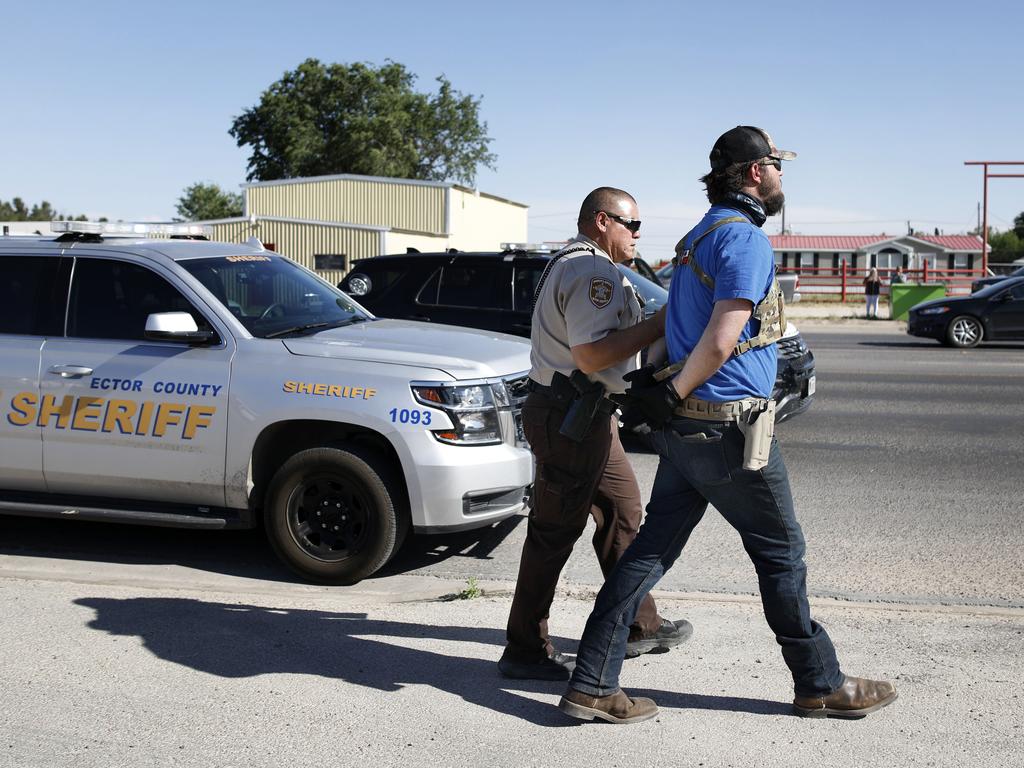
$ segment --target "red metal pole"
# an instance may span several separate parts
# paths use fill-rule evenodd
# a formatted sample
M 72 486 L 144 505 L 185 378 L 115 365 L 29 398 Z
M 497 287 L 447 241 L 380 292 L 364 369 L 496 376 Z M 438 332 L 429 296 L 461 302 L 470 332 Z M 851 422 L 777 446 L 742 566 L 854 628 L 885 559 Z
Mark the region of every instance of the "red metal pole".
M 844 259 L 841 260 L 841 303 L 846 303 L 847 279 L 847 261 Z
M 988 164 L 984 164 L 983 201 L 983 234 L 982 271 L 983 275 L 987 275 L 988 228 L 987 223 L 987 193 L 988 171 Z
M 1024 178 L 1024 174 L 989 174 L 989 165 L 1024 166 L 1024 161 L 966 161 L 964 165 L 983 165 L 983 204 L 984 210 L 982 239 L 983 243 L 982 260 L 982 270 L 983 274 L 987 273 L 988 251 L 987 201 L 987 183 L 989 178 Z

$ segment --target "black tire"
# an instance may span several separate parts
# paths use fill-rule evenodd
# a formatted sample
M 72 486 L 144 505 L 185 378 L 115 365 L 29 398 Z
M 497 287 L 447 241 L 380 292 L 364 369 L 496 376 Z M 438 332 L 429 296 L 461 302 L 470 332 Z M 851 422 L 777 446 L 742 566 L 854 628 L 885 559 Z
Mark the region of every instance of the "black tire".
M 273 476 L 265 497 L 264 524 L 270 543 L 283 562 L 304 578 L 322 583 L 341 585 L 353 584 L 371 575 L 385 565 L 400 546 L 408 529 L 408 517 L 401 503 L 401 493 L 392 473 L 383 461 L 370 452 L 359 448 L 315 448 L 302 451 L 289 458 Z
M 947 327 L 946 335 L 947 343 L 951 346 L 959 348 L 968 348 L 976 346 L 983 338 L 984 332 L 981 322 L 975 317 L 968 315 L 962 315 L 953 318 Z

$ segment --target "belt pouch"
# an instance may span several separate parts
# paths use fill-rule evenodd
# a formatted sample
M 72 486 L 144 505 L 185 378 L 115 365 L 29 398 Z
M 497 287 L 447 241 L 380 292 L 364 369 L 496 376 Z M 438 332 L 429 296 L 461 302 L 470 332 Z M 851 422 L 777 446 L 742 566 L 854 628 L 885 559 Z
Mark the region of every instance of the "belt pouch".
M 768 462 L 775 425 L 775 400 L 768 400 L 764 410 L 752 409 L 738 418 L 738 426 L 744 437 L 744 454 L 743 469 L 756 471 L 765 467 Z

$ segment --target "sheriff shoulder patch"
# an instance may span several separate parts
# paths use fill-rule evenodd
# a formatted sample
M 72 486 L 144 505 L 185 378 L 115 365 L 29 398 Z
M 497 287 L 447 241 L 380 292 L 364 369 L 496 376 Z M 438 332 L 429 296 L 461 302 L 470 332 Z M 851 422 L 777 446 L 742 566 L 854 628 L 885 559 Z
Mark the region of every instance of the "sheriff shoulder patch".
M 605 308 L 611 301 L 613 293 L 613 285 L 609 280 L 602 278 L 594 277 L 590 283 L 589 298 L 593 305 L 599 309 Z

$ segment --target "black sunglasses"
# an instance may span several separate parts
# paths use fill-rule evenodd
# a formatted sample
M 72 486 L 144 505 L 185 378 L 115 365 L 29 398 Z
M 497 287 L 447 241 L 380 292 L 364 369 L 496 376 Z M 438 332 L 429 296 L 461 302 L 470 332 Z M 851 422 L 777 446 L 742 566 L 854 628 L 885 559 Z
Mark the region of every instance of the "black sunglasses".
M 626 218 L 616 214 L 606 211 L 595 211 L 595 213 L 603 213 L 610 218 L 620 223 L 632 233 L 637 233 L 641 226 L 641 220 Z
M 777 170 L 782 171 L 782 158 L 770 155 L 766 159 L 761 161 L 761 165 L 765 165 L 766 166 L 770 165 L 776 167 Z

